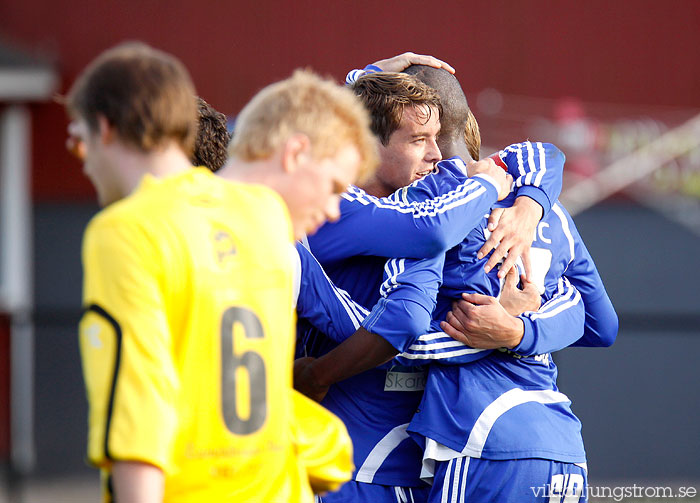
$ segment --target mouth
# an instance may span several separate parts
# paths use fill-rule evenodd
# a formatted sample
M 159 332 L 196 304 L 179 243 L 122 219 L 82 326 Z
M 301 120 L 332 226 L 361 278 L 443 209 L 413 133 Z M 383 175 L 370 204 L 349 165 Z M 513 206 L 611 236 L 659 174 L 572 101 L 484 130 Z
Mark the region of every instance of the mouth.
M 424 177 L 434 172 L 434 167 L 431 168 L 426 170 L 416 172 L 415 176 L 419 179 Z

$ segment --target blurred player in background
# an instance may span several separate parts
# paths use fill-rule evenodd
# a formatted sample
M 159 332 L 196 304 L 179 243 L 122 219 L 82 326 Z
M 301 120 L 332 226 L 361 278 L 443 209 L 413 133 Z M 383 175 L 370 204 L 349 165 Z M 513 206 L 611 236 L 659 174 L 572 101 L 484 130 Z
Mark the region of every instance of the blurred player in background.
M 374 151 L 363 108 L 348 91 L 304 73 L 268 89 L 243 112 L 256 135 L 238 137 L 228 175 L 256 179 L 263 185 L 233 184 L 191 165 L 197 115 L 194 88 L 186 70 L 177 59 L 140 43 L 120 45 L 100 55 L 79 77 L 67 96 L 67 107 L 72 120 L 69 133 L 84 150 L 84 171 L 95 186 L 100 204 L 106 207 L 89 223 L 83 242 L 84 314 L 80 324 L 80 344 L 89 405 L 88 460 L 103 471 L 106 501 L 144 502 L 173 501 L 311 501 L 310 475 L 322 477 L 317 486 L 331 488 L 350 474 L 349 441 L 341 422 L 291 391 L 291 370 L 293 346 L 293 265 L 289 251 L 293 236 L 319 225 L 323 215 L 337 216 L 337 199 L 332 195 L 373 165 Z M 329 455 L 324 460 L 298 452 L 325 440 Z M 255 120 L 258 106 L 280 114 L 264 125 Z M 332 147 L 317 145 L 329 129 L 339 137 Z M 300 108 L 290 105 L 288 95 L 306 95 Z M 297 428 L 297 417 L 317 427 L 315 431 Z M 299 114 L 305 118 L 303 124 L 283 119 Z M 291 192 L 274 191 L 284 179 Z
M 225 163 L 227 158 L 227 151 L 231 136 L 227 128 L 227 119 L 225 115 L 215 109 L 201 97 L 197 98 L 198 113 L 197 124 L 198 124 L 192 160 L 193 166 L 205 166 L 214 172 L 218 171 Z
M 223 166 L 227 158 L 228 145 L 231 137 L 227 129 L 227 120 L 225 115 L 215 109 L 201 97 L 197 97 L 197 121 L 194 148 L 191 158 L 192 166 L 204 166 L 215 172 Z M 74 126 L 69 129 L 69 135 L 66 141 L 66 148 L 76 157 L 82 161 L 85 157 L 85 142 L 73 133 Z

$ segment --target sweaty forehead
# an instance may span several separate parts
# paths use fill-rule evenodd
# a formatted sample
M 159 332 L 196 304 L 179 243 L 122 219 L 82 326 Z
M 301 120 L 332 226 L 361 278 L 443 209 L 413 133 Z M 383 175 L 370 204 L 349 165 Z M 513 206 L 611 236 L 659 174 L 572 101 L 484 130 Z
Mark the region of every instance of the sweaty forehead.
M 417 105 L 415 106 L 408 106 L 404 109 L 398 131 L 403 131 L 411 134 L 418 131 L 426 133 L 436 133 L 440 130 L 439 112 L 434 108 L 427 105 Z

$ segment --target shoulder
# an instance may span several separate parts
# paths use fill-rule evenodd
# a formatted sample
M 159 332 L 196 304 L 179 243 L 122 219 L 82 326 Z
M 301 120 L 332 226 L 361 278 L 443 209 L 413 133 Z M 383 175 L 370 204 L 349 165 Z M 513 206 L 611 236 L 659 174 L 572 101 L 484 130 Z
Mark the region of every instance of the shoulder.
M 126 229 L 133 228 L 138 221 L 137 216 L 139 212 L 138 205 L 132 204 L 132 195 L 126 198 L 111 204 L 100 211 L 89 221 L 85 231 L 85 238 L 87 239 L 93 236 L 109 233 L 116 229 Z
M 459 157 L 456 156 L 451 158 L 442 160 L 437 163 L 437 167 L 438 169 L 436 175 L 441 173 L 459 177 L 466 178 L 467 174 L 467 170 L 466 163 Z

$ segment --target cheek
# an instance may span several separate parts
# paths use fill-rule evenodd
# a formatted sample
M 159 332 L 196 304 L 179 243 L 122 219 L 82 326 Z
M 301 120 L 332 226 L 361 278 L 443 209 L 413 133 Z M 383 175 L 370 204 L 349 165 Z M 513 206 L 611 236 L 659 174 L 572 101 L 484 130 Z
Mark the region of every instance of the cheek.
M 314 181 L 313 194 L 314 200 L 321 206 L 323 206 L 327 200 L 333 193 L 333 181 L 328 172 L 324 172 L 316 177 Z
M 297 215 L 302 218 L 312 218 L 318 213 L 322 211 L 327 200 L 330 190 L 325 188 L 324 184 L 320 183 L 320 180 L 309 180 L 309 182 L 297 187 L 292 193 L 293 201 Z
M 401 176 L 406 167 L 406 160 L 400 155 L 395 153 L 385 159 L 377 170 L 378 178 L 386 180 L 395 180 L 396 178 Z
M 335 221 L 339 219 L 340 215 L 340 210 L 339 206 L 340 202 L 340 197 L 336 195 L 332 195 L 326 203 L 325 216 L 329 221 Z
M 423 156 L 423 152 L 421 148 L 420 148 L 412 144 L 408 145 L 397 154 L 396 161 L 397 166 L 404 172 L 410 170 L 410 167 L 421 161 Z

